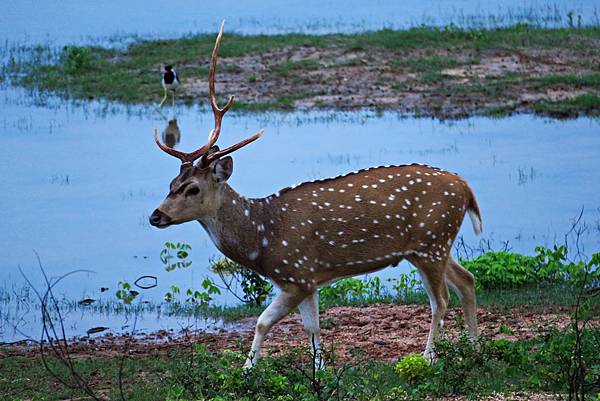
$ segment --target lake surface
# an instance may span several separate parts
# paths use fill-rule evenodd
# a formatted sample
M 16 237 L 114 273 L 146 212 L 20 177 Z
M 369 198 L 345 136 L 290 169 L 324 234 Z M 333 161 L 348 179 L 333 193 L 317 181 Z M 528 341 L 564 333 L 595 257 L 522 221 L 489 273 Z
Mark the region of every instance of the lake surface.
M 158 277 L 157 288 L 140 291 L 143 300 L 160 301 L 172 283 L 184 289 L 196 287 L 208 274 L 209 259 L 221 257 L 202 228 L 195 222 L 158 231 L 147 224 L 148 217 L 167 194 L 169 181 L 178 173 L 178 161 L 158 150 L 152 139 L 152 127 L 161 128 L 166 122 L 150 108 L 93 102 L 74 104 L 12 88 L 0 87 L 0 210 L 2 254 L 0 261 L 0 341 L 9 341 L 40 332 L 38 313 L 20 302 L 25 282 L 18 268 L 39 288 L 43 283 L 34 250 L 51 278 L 79 269 L 94 271 L 70 276 L 56 289 L 57 296 L 76 301 L 87 297 L 109 302 L 114 296 L 119 280 L 132 282 L 146 273 Z M 505 247 L 531 254 L 535 246 L 559 244 L 582 209 L 580 245 L 587 255 L 600 250 L 600 197 L 597 190 L 600 167 L 600 120 L 586 119 L 559 121 L 523 115 L 502 119 L 476 118 L 455 122 L 400 117 L 394 113 L 299 113 L 227 114 L 220 145 L 228 145 L 264 128 L 264 137 L 236 154 L 231 186 L 248 197 L 266 196 L 296 182 L 333 176 L 368 166 L 421 162 L 456 172 L 470 181 L 482 209 L 485 247 Z M 199 8 L 198 3 L 177 1 L 83 2 L 70 0 L 62 3 L 26 0 L 9 4 L 0 15 L 0 37 L 7 46 L 12 43 L 109 43 L 113 36 L 171 37 L 195 32 L 215 32 L 220 19 L 227 18 L 227 30 L 250 34 L 301 31 L 313 33 L 353 32 L 386 27 L 402 28 L 423 23 L 444 25 L 451 22 L 467 26 L 532 21 L 548 26 L 564 25 L 568 10 L 582 17 L 582 23 L 597 23 L 600 1 L 559 1 L 551 3 L 519 0 L 475 1 L 411 0 L 403 2 L 381 1 L 221 1 Z M 182 131 L 181 149 L 194 149 L 205 141 L 212 124 L 212 114 L 204 109 L 180 107 L 175 111 Z M 104 325 L 116 331 L 131 323 L 131 316 L 91 314 L 77 307 L 67 317 L 67 335 L 83 334 L 91 326 Z M 167 273 L 158 256 L 166 241 L 190 243 L 192 268 Z M 138 328 L 144 330 L 185 326 L 205 327 L 213 323 L 149 313 L 140 317 Z M 468 246 L 480 247 L 467 222 L 461 232 Z M 405 263 L 377 274 L 385 279 L 411 268 Z M 229 305 L 235 301 L 224 293 L 215 302 Z M 157 102 L 162 92 L 157 87 Z
M 101 298 L 100 287 L 108 287 L 112 296 L 119 280 L 133 281 L 143 274 L 158 275 L 158 287 L 144 292 L 146 299 L 159 300 L 172 283 L 184 288 L 196 286 L 208 272 L 209 260 L 220 255 L 200 225 L 194 222 L 161 230 L 149 226 L 147 218 L 167 194 L 169 181 L 178 173 L 179 161 L 161 152 L 152 141 L 152 127 L 162 128 L 165 123 L 151 108 L 108 106 L 96 103 L 74 106 L 51 99 L 46 106 L 34 106 L 25 91 L 7 89 L 0 91 L 1 188 L 0 217 L 4 228 L 0 235 L 4 250 L 0 265 L 0 287 L 22 282 L 18 266 L 37 283 L 41 283 L 33 250 L 38 252 L 47 271 L 56 276 L 77 269 L 91 269 L 95 274 L 81 274 L 66 280 L 61 291 L 76 299 L 87 297 Z M 531 253 L 535 245 L 551 245 L 560 241 L 583 206 L 588 229 L 582 239 L 588 253 L 600 248 L 600 200 L 597 175 L 600 170 L 600 121 L 592 119 L 557 121 L 527 115 L 501 119 L 475 118 L 454 122 L 398 117 L 395 113 L 294 113 L 283 113 L 227 115 L 220 143 L 225 146 L 264 128 L 264 137 L 236 153 L 231 186 L 247 197 L 267 196 L 286 186 L 307 180 L 333 176 L 364 167 L 390 164 L 425 163 L 459 173 L 470 182 L 481 206 L 486 237 L 496 248 L 507 240 L 514 251 Z M 176 110 L 183 136 L 179 148 L 189 150 L 203 144 L 212 125 L 212 113 L 207 110 L 180 107 Z M 166 241 L 190 243 L 193 268 L 166 273 L 158 256 Z M 468 222 L 461 232 L 468 244 L 477 245 Z
M 446 25 L 452 23 L 465 26 L 483 26 L 513 24 L 520 22 L 536 23 L 544 26 L 567 25 L 567 12 L 573 12 L 573 23 L 598 23 L 600 0 L 557 0 L 548 2 L 537 0 L 407 0 L 403 1 L 325 0 L 284 1 L 278 0 L 253 0 L 247 1 L 225 0 L 210 2 L 143 0 L 120 1 L 116 0 L 96 1 L 66 0 L 59 2 L 44 0 L 23 0 L 9 3 L 5 4 L 0 15 L 0 38 L 12 42 L 49 42 L 56 45 L 80 42 L 94 42 L 101 38 L 137 35 L 145 37 L 173 37 L 191 33 L 216 32 L 221 19 L 227 19 L 227 31 L 247 34 L 264 33 L 268 34 L 303 31 L 312 33 L 353 32 L 386 28 L 398 29 L 422 24 L 433 25 Z

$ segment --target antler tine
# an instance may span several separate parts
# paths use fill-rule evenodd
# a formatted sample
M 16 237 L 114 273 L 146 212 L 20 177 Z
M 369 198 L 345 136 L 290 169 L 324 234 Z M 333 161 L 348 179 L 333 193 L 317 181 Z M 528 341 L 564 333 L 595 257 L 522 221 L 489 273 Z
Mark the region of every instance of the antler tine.
M 202 160 L 203 166 L 205 167 L 209 165 L 213 161 L 218 159 L 239 149 L 245 146 L 261 137 L 264 131 L 263 129 L 262 129 L 252 136 L 243 140 L 240 142 L 225 149 L 213 152 L 206 155 Z
M 219 108 L 217 102 L 215 86 L 215 82 L 216 68 L 218 56 L 218 52 L 223 34 L 225 21 L 223 20 L 220 27 L 211 56 L 211 60 L 209 74 L 209 93 L 211 105 L 213 111 L 215 123 L 215 127 L 211 132 L 210 137 L 209 135 L 208 149 L 214 145 L 218 139 L 220 134 L 223 115 L 232 107 L 234 96 L 230 96 L 229 100 L 223 108 Z
M 168 154 L 169 154 L 180 159 L 183 164 L 187 163 L 191 163 L 206 153 L 209 148 L 205 145 L 194 151 L 190 153 L 188 153 L 176 150 L 161 143 L 159 138 L 157 129 L 154 127 L 154 139 L 159 148 Z

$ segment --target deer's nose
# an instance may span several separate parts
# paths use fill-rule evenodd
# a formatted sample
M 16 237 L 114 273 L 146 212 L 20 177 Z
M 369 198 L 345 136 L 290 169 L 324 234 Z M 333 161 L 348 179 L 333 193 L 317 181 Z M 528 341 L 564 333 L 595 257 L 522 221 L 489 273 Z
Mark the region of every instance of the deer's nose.
M 168 216 L 162 212 L 160 210 L 156 209 L 149 218 L 149 222 L 152 226 L 159 227 L 163 227 L 167 225 L 168 225 L 169 220 L 170 220 Z

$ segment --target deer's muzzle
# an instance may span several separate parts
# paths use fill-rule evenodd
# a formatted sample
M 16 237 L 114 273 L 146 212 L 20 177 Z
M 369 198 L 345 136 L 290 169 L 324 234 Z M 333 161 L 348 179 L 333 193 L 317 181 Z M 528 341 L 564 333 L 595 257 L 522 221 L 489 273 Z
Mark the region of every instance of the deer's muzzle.
M 164 228 L 170 225 L 171 223 L 171 218 L 167 215 L 158 209 L 156 209 L 149 218 L 149 223 L 153 226 L 160 228 Z

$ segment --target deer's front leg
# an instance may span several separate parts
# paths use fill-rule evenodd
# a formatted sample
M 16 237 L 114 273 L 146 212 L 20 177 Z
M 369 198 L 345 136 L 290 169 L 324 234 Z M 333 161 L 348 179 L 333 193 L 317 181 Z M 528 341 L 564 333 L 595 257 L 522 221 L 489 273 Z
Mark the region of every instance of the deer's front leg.
M 304 297 L 297 288 L 285 288 L 277 295 L 273 301 L 263 312 L 259 317 L 256 325 L 254 337 L 249 355 L 244 365 L 245 369 L 250 368 L 257 363 L 264 339 L 266 335 L 272 326 L 288 314 L 293 308 L 297 306 Z

